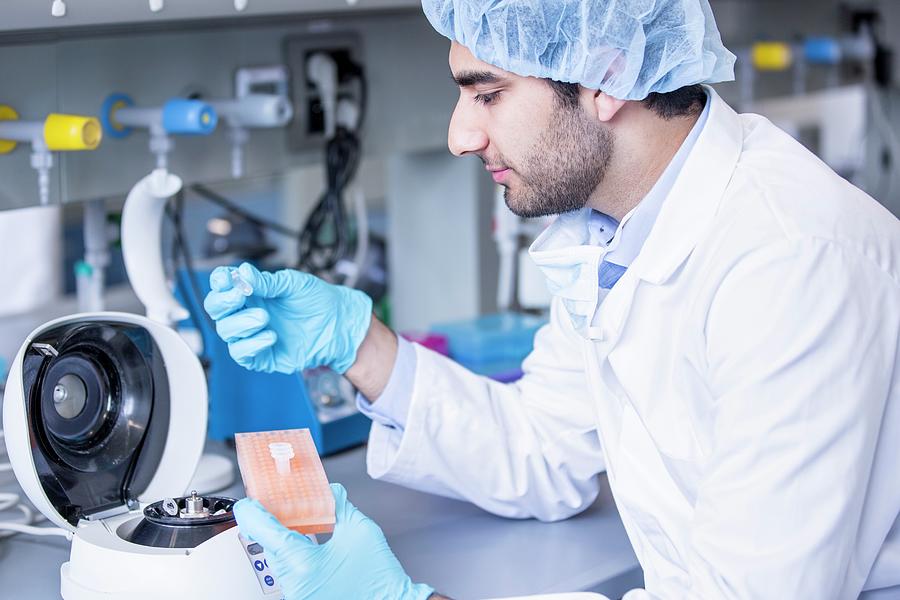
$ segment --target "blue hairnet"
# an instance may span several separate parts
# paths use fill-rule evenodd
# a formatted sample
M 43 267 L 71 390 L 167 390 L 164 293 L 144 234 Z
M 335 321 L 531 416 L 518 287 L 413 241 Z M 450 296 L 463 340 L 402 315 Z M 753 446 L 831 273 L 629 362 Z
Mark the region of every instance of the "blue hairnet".
M 438 32 L 468 48 L 479 59 L 503 70 L 523 76 L 532 76 L 579 84 L 625 100 L 643 100 L 652 92 L 668 92 L 687 85 L 733 80 L 735 56 L 723 46 L 708 0 L 423 0 L 423 9 L 430 22 Z

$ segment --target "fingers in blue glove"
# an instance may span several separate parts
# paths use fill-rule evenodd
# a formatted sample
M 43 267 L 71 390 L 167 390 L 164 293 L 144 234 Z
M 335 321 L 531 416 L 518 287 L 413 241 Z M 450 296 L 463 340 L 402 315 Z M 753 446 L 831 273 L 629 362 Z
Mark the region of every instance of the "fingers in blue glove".
M 216 322 L 216 330 L 219 336 L 226 342 L 231 343 L 241 339 L 250 337 L 261 331 L 268 325 L 270 318 L 269 314 L 264 308 L 248 308 L 222 318 Z
M 348 499 L 346 490 L 343 485 L 333 482 L 330 486 L 335 502 L 335 512 L 336 522 L 340 523 L 348 520 L 350 514 L 354 511 L 358 510 Z
M 315 544 L 305 536 L 286 528 L 256 500 L 245 498 L 235 503 L 233 510 L 235 518 L 242 533 L 262 545 L 266 551 L 277 553 L 288 544 L 315 548 Z
M 319 280 L 315 276 L 299 271 L 285 269 L 275 272 L 260 272 L 248 263 L 243 263 L 239 268 L 240 276 L 254 289 L 254 295 L 264 298 L 278 298 L 300 294 L 307 286 L 312 285 Z
M 218 266 L 210 273 L 210 287 L 212 291 L 226 291 L 232 288 L 233 286 L 230 273 L 233 268 L 225 266 Z
M 272 347 L 277 341 L 277 335 L 273 330 L 266 329 L 251 336 L 228 344 L 229 353 L 236 362 L 243 365 L 247 361 L 254 358 L 262 352 Z
M 204 299 L 204 308 L 213 320 L 218 320 L 244 307 L 247 298 L 238 290 L 234 288 L 230 288 L 223 291 L 211 290 Z
M 369 525 L 379 530 L 379 535 L 381 535 L 380 530 L 376 524 L 359 510 L 353 503 L 348 500 L 346 489 L 340 484 L 330 484 L 335 501 L 335 512 L 336 522 L 333 534 L 333 538 L 340 538 L 345 530 L 351 530 L 365 522 L 369 522 Z

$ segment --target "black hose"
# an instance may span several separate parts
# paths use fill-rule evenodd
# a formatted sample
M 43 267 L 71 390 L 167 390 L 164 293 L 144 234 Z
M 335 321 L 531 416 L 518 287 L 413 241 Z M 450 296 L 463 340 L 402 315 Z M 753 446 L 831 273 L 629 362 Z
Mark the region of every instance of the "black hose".
M 299 247 L 298 268 L 314 273 L 331 270 L 338 262 L 348 254 L 350 237 L 343 203 L 343 196 L 345 189 L 357 172 L 360 160 L 360 143 L 357 135 L 339 126 L 334 137 L 327 142 L 325 155 L 326 177 L 326 189 L 311 213 L 299 237 Z
M 250 223 L 288 237 L 296 238 L 301 234 L 298 231 L 291 229 L 280 224 L 257 216 L 247 211 L 234 202 L 215 192 L 201 184 L 195 184 L 190 187 L 191 191 L 202 197 L 206 200 L 216 204 L 241 217 Z

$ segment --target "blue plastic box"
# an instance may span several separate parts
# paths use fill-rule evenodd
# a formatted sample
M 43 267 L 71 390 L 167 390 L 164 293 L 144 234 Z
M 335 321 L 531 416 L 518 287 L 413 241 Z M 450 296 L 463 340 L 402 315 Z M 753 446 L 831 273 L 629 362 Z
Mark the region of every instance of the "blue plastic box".
M 477 373 L 509 380 L 509 373 L 519 370 L 522 362 L 533 349 L 534 337 L 538 329 L 548 321 L 544 318 L 526 314 L 510 313 L 503 313 L 483 316 L 476 319 L 435 325 L 431 331 L 445 335 L 448 339 L 450 356 L 465 367 Z

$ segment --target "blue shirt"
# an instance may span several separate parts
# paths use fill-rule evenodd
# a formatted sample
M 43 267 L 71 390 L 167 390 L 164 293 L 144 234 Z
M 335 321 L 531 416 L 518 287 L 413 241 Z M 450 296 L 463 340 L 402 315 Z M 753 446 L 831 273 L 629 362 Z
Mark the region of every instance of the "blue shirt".
M 674 186 L 675 182 L 703 129 L 708 118 L 711 103 L 708 98 L 706 106 L 686 139 L 648 194 L 619 222 L 604 213 L 592 211 L 589 222 L 591 244 L 605 246 L 607 250 L 598 271 L 598 285 L 605 289 L 612 288 L 638 255 L 654 224 L 664 201 Z M 411 401 L 416 367 L 416 355 L 411 343 L 399 336 L 398 354 L 388 383 L 375 404 L 371 403 L 361 395 L 357 394 L 357 406 L 362 413 L 380 424 L 403 430 Z
M 608 250 L 600 267 L 600 286 L 605 287 L 603 279 L 604 263 L 613 265 L 612 272 L 621 275 L 638 255 L 654 224 L 664 201 L 673 187 L 675 182 L 707 121 L 711 103 L 708 99 L 705 107 L 690 133 L 653 187 L 640 203 L 627 214 L 619 224 L 613 217 L 597 211 L 591 213 L 589 224 L 592 244 L 608 246 Z M 614 267 L 624 267 L 619 270 Z

